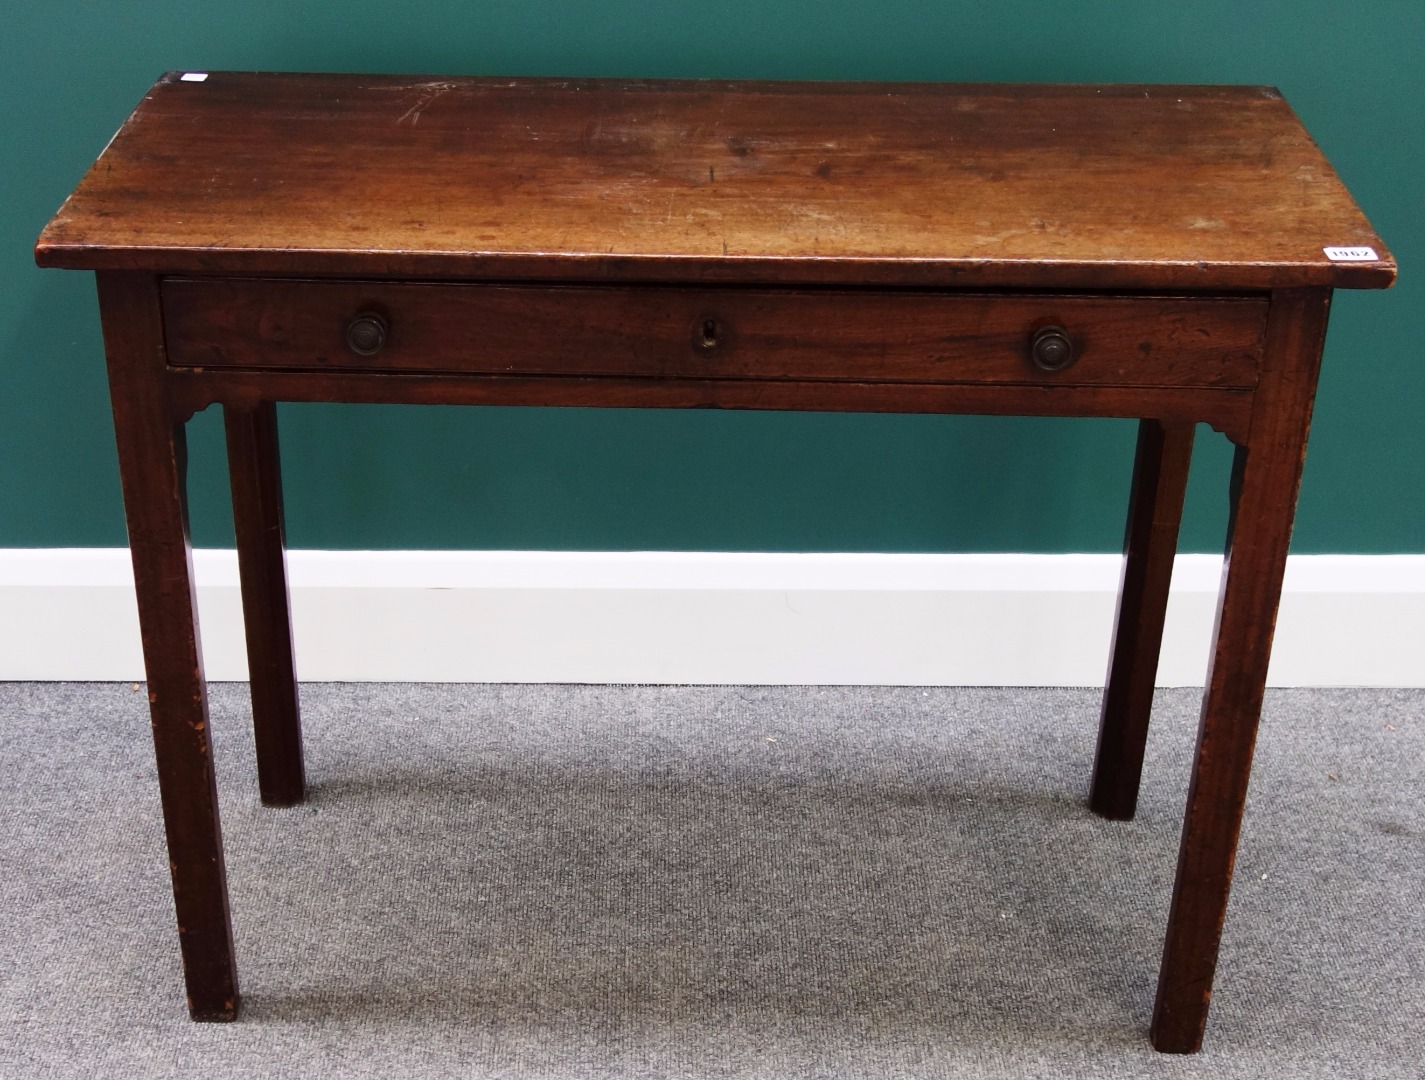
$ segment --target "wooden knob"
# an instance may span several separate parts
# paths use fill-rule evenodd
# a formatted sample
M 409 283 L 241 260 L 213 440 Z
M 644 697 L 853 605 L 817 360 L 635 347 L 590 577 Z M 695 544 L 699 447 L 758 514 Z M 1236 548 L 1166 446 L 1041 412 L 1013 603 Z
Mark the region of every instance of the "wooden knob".
M 1030 346 L 1030 357 L 1035 366 L 1045 371 L 1054 372 L 1064 370 L 1075 361 L 1075 350 L 1066 330 L 1058 325 L 1049 325 L 1041 328 L 1034 333 Z
M 384 345 L 388 329 L 386 321 L 381 315 L 374 312 L 364 312 L 355 316 L 347 326 L 346 338 L 349 348 L 355 353 L 361 356 L 372 356 L 379 352 Z

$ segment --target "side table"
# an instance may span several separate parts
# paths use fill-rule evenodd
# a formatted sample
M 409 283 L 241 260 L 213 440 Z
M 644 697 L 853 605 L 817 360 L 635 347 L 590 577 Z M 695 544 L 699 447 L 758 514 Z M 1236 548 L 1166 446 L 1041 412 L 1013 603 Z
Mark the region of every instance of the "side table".
M 38 239 L 39 265 L 96 270 L 189 1008 L 194 1019 L 233 1020 L 239 1003 L 185 507 L 184 423 L 198 410 L 220 403 L 226 422 L 262 800 L 273 806 L 302 801 L 304 778 L 286 579 L 275 401 L 312 401 L 732 408 L 1125 417 L 1139 420 L 1119 607 L 1089 802 L 1105 818 L 1133 817 L 1194 426 L 1207 423 L 1235 444 L 1229 547 L 1151 1034 L 1160 1051 L 1194 1052 L 1203 1038 L 1332 290 L 1390 286 L 1394 261 L 1278 92 L 1265 87 L 1039 86 L 561 80 L 170 72 L 153 87 Z

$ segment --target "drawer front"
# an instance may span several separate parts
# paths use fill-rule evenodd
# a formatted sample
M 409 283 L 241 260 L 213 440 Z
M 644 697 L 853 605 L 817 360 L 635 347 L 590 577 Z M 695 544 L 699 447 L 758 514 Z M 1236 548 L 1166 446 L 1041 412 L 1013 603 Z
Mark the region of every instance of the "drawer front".
M 169 364 L 182 367 L 475 373 L 486 374 L 1157 386 L 1252 388 L 1263 344 L 1267 301 L 1256 297 L 1117 297 L 775 289 L 425 284 L 257 279 L 167 279 L 162 286 Z M 1062 327 L 1071 343 L 1074 361 L 1062 370 L 1046 371 L 1033 362 L 1031 341 L 1048 326 Z

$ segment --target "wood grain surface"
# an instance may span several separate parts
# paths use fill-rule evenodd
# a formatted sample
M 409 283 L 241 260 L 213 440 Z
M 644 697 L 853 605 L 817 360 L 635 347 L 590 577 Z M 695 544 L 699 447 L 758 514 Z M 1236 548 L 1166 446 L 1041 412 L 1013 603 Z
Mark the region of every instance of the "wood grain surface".
M 1296 285 L 1384 287 L 1395 278 L 1392 258 L 1281 96 L 1269 87 L 1225 87 L 670 82 L 216 73 L 197 83 L 170 72 L 154 86 L 40 238 L 36 258 L 44 266 L 369 276 L 890 283 L 1064 287 L 1270 288 Z M 1331 262 L 1324 246 L 1374 247 L 1375 262 Z
M 1190 1053 L 1202 1045 L 1333 286 L 1389 286 L 1396 265 L 1279 94 L 1267 88 L 867 85 L 451 79 L 214 73 L 201 82 L 166 76 L 145 99 L 38 241 L 42 265 L 99 269 L 102 312 L 190 1014 L 232 1020 L 239 1006 L 187 531 L 182 424 L 195 410 L 221 402 L 227 420 L 263 801 L 293 804 L 304 792 L 284 554 L 275 401 L 325 401 L 995 413 L 1141 419 L 1113 661 L 1090 805 L 1111 818 L 1133 814 L 1195 423 L 1209 422 L 1237 444 L 1229 550 L 1151 1031 L 1158 1050 Z M 1326 246 L 1371 247 L 1374 260 L 1333 262 Z M 1066 368 L 1042 348 L 1046 336 L 1075 360 Z
M 1107 385 L 1253 387 L 1269 306 L 1265 298 L 1175 298 L 728 288 L 446 285 L 335 281 L 166 279 L 162 287 L 170 365 L 202 368 L 296 368 L 314 371 L 405 371 L 734 378 Z M 1063 326 L 1075 348 L 1075 360 L 1062 370 L 1044 371 L 1030 361 L 1032 333 L 1047 325 Z M 362 313 L 376 313 L 388 327 L 385 343 L 371 355 L 360 355 L 347 345 L 346 327 Z

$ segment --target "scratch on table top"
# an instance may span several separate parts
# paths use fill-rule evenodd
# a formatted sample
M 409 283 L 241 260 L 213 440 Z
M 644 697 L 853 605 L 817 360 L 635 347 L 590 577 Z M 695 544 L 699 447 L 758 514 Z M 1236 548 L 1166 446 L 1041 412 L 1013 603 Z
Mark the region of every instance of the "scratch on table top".
M 414 105 L 398 118 L 397 123 L 399 125 L 409 120 L 412 126 L 418 123 L 421 113 L 443 95 L 457 88 L 458 84 L 453 82 L 441 82 L 437 81 L 415 85 L 405 89 L 420 90 L 421 94 Z

